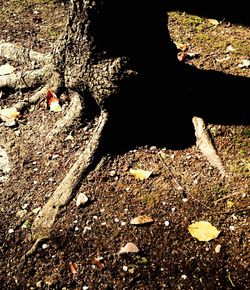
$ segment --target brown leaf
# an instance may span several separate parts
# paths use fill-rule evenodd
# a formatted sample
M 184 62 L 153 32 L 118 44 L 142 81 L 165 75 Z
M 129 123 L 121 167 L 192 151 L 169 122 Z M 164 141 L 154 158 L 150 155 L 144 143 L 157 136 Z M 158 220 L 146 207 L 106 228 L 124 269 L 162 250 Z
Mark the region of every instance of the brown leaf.
M 59 100 L 56 95 L 52 90 L 48 90 L 46 97 L 47 103 L 50 109 L 50 111 L 56 112 L 60 112 L 62 110 L 60 104 L 59 105 Z
M 139 252 L 139 251 L 138 247 L 134 244 L 129 242 L 130 243 L 128 243 L 123 247 L 120 249 L 119 254 L 131 253 L 135 253 Z
M 94 258 L 91 260 L 91 264 L 96 266 L 100 269 L 103 269 L 105 267 L 104 263 L 101 262 L 100 259 L 96 258 Z
M 77 274 L 78 270 L 77 264 L 74 262 L 70 261 L 69 263 L 69 267 L 71 271 L 72 274 L 75 275 Z

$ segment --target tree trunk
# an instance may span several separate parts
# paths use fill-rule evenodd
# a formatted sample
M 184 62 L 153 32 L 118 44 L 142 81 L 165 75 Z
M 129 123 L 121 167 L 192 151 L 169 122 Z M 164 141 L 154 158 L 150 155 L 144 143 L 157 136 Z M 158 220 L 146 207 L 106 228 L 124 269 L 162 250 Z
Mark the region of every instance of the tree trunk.
M 55 66 L 59 71 L 63 78 L 65 87 L 78 92 L 83 97 L 86 93 L 91 95 L 101 107 L 106 99 L 117 94 L 120 81 L 124 80 L 135 72 L 139 73 L 139 78 L 148 75 L 152 78 L 156 71 L 159 72 L 160 64 L 168 66 L 175 63 L 176 57 L 175 48 L 171 41 L 167 28 L 167 14 L 160 0 L 153 4 L 144 3 L 139 5 L 132 0 L 122 1 L 108 0 L 71 0 L 71 8 L 65 33 L 63 37 L 57 44 L 53 52 Z

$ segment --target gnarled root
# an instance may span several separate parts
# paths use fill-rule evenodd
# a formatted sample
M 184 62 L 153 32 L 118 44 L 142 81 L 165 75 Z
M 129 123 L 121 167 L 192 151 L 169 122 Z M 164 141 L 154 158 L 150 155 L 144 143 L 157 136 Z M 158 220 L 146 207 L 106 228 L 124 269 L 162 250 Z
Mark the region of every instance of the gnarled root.
M 54 127 L 47 136 L 47 140 L 50 141 L 54 136 L 63 131 L 66 130 L 74 124 L 76 123 L 80 123 L 80 119 L 82 118 L 82 113 L 84 110 L 82 100 L 80 95 L 76 92 L 70 92 L 69 95 L 70 100 L 70 104 L 65 114 L 62 118 L 57 121 Z
M 218 169 L 222 177 L 226 177 L 226 172 L 222 162 L 213 145 L 210 139 L 208 131 L 204 122 L 202 118 L 197 117 L 193 117 L 192 121 L 195 129 L 196 143 L 197 147 L 199 148 L 202 153 L 207 159 L 212 166 Z
M 53 57 L 49 54 L 45 54 L 37 52 L 31 49 L 26 48 L 16 44 L 3 42 L 0 42 L 0 58 L 4 58 L 8 61 L 16 61 L 20 63 L 25 63 L 34 62 L 38 63 L 43 64 L 49 63 Z
M 74 190 L 84 175 L 87 175 L 96 164 L 98 155 L 97 152 L 99 148 L 100 141 L 103 134 L 103 130 L 108 120 L 108 112 L 102 109 L 101 111 L 98 122 L 93 135 L 91 139 L 87 145 L 85 149 L 80 155 L 77 160 L 71 168 L 56 190 L 42 209 L 34 221 L 32 225 L 32 235 L 35 242 L 33 246 L 26 254 L 26 256 L 32 254 L 36 249 L 39 243 L 43 240 L 48 238 L 50 234 L 51 229 L 54 223 L 60 207 L 64 206 L 72 197 Z

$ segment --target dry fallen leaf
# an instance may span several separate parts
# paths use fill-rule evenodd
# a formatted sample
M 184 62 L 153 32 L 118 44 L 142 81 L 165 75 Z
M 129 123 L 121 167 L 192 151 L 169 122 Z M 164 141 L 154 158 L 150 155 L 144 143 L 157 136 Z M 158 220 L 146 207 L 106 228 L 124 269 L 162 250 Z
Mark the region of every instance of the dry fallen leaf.
M 249 68 L 250 66 L 250 60 L 246 59 L 243 59 L 241 64 L 238 65 L 239 68 Z
M 75 275 L 76 275 L 78 271 L 77 266 L 78 265 L 74 262 L 70 261 L 69 263 L 69 267 L 71 271 L 72 274 Z
M 0 111 L 0 118 L 4 121 L 6 126 L 12 126 L 16 124 L 16 121 L 20 115 L 20 114 L 15 107 L 10 108 L 2 109 Z
M 0 76 L 7 75 L 13 73 L 15 69 L 14 67 L 7 63 L 5 64 L 0 66 Z
M 141 225 L 149 223 L 152 223 L 153 221 L 154 220 L 150 217 L 146 215 L 142 215 L 137 217 L 136 217 L 131 220 L 130 223 L 130 224 L 135 225 Z
M 235 203 L 229 200 L 227 200 L 227 205 L 230 209 L 234 204 Z
M 57 112 L 63 111 L 62 110 L 62 109 L 59 103 L 59 99 L 57 98 L 55 93 L 51 90 L 48 90 L 46 97 L 47 103 L 50 109 L 50 111 Z
M 211 24 L 216 26 L 219 25 L 219 21 L 215 19 L 208 19 L 208 22 Z
M 177 50 L 179 50 L 183 51 L 187 50 L 188 46 L 188 44 L 184 44 L 179 42 L 174 42 L 176 46 Z
M 104 263 L 101 262 L 102 259 L 94 258 L 91 260 L 91 264 L 96 266 L 100 269 L 103 269 L 105 267 Z
M 209 222 L 205 221 L 198 221 L 200 222 L 196 222 L 188 226 L 188 229 L 191 235 L 200 241 L 209 241 L 216 238 L 219 235 L 220 231 L 218 231 L 216 227 L 212 226 Z
M 140 169 L 130 169 L 130 171 L 129 171 L 131 175 L 133 175 L 136 179 L 143 180 L 147 179 L 152 173 L 152 171 L 148 171 Z
M 139 251 L 138 247 L 134 244 L 129 242 L 130 243 L 128 243 L 123 247 L 120 249 L 119 254 L 131 253 L 135 253 L 139 252 Z

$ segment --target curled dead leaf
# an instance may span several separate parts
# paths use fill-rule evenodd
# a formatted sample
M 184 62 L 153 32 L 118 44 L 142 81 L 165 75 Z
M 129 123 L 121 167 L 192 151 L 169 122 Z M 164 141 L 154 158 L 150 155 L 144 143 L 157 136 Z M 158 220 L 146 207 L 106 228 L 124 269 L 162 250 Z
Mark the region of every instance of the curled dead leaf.
M 103 269 L 105 267 L 104 263 L 101 262 L 102 259 L 97 258 L 93 258 L 91 261 L 91 264 L 96 266 L 100 269 Z
M 0 119 L 4 122 L 6 126 L 12 126 L 16 124 L 16 121 L 20 115 L 20 114 L 15 107 L 10 107 L 12 108 L 1 109 L 0 112 Z
M 152 171 L 148 171 L 140 169 L 130 169 L 130 171 L 129 171 L 131 175 L 133 175 L 136 179 L 143 180 L 147 179 L 152 173 Z
M 130 242 L 128 243 L 123 247 L 122 246 L 119 252 L 119 254 L 134 253 L 135 253 L 139 252 L 139 248 L 134 244 Z
M 59 100 L 56 95 L 52 90 L 48 90 L 46 97 L 47 103 L 50 109 L 51 110 L 49 111 L 58 112 L 62 111 L 62 109 L 59 103 Z
M 130 224 L 135 225 L 141 225 L 149 223 L 152 223 L 153 221 L 154 220 L 150 217 L 146 215 L 142 215 L 137 217 L 136 217 L 131 220 L 130 223 Z
M 208 22 L 211 24 L 215 26 L 219 25 L 219 21 L 215 19 L 208 19 Z
M 69 267 L 71 271 L 72 274 L 75 275 L 77 274 L 78 270 L 77 264 L 74 262 L 70 261 L 69 263 Z

